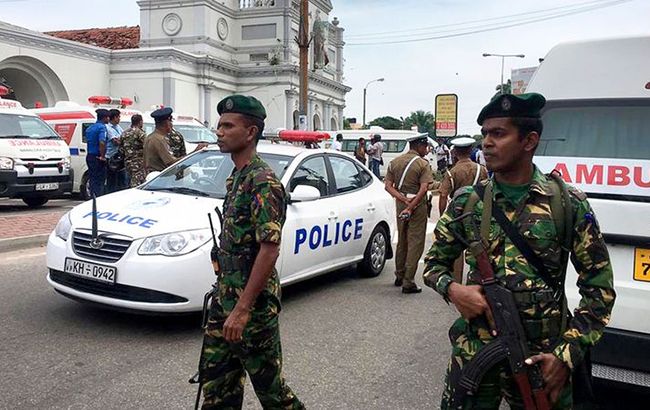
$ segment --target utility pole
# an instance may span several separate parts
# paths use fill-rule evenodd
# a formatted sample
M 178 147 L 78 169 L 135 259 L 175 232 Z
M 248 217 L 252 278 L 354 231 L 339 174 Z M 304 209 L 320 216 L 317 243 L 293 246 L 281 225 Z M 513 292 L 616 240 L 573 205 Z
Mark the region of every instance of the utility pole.
M 300 115 L 307 115 L 308 93 L 308 59 L 310 42 L 309 35 L 309 12 L 308 10 L 309 0 L 300 0 L 300 21 L 299 32 L 297 41 L 300 52 L 300 65 L 299 69 L 300 73 L 300 77 L 299 86 L 300 90 L 299 109 Z

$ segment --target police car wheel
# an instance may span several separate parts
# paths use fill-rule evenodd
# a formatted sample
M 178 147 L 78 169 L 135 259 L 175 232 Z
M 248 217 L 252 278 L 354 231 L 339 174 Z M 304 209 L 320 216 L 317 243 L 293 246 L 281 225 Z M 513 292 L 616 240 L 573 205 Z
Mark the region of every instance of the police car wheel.
M 372 233 L 364 254 L 364 258 L 358 268 L 360 275 L 366 277 L 376 277 L 381 273 L 385 265 L 388 248 L 388 235 L 385 228 L 382 226 L 377 226 Z
M 48 198 L 44 197 L 27 197 L 22 199 L 23 201 L 28 207 L 33 208 L 39 207 L 43 205 L 48 202 Z
M 80 195 L 81 199 L 86 200 L 90 200 L 90 187 L 89 176 L 87 172 L 83 175 L 80 185 Z

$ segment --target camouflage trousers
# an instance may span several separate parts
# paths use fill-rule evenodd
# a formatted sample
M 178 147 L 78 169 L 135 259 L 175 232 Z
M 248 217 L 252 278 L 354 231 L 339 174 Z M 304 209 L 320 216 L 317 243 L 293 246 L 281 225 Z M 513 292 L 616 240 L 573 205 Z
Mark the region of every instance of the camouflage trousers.
M 131 160 L 125 160 L 125 167 L 130 177 L 130 188 L 136 187 L 141 184 L 145 182 L 146 174 L 143 161 Z
M 208 323 L 204 336 L 200 370 L 204 399 L 202 409 L 242 409 L 245 378 L 247 372 L 263 409 L 304 409 L 304 405 L 298 399 L 291 389 L 286 384 L 282 372 L 282 355 L 278 319 L 278 315 L 267 315 L 254 312 L 251 320 L 245 330 L 242 343 L 228 343 L 223 337 L 222 331 L 227 315 L 218 302 L 213 302 L 210 308 Z
M 469 322 L 461 317 L 454 322 L 449 332 L 449 336 L 452 346 L 452 352 L 445 379 L 445 386 L 440 407 L 444 410 L 453 409 L 452 405 L 455 386 L 459 380 L 462 369 L 474 356 L 481 347 L 491 340 L 488 329 Z M 476 394 L 471 397 L 467 397 L 461 409 L 489 409 L 498 410 L 501 402 L 504 398 L 511 409 L 524 409 L 522 398 L 511 372 L 506 362 L 502 362 L 488 371 L 483 378 Z M 552 408 L 557 410 L 572 409 L 572 387 L 569 381 Z

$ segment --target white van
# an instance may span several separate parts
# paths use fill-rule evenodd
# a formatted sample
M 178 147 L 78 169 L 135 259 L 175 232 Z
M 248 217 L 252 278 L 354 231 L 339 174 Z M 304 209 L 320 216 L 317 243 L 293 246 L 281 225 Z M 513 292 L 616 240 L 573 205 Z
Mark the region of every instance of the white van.
M 72 175 L 70 157 L 70 153 L 66 144 L 50 127 L 37 116 L 26 109 L 17 101 L 0 98 L 0 197 L 21 198 L 29 207 L 37 207 L 46 203 L 49 198 L 71 191 L 72 185 Z
M 120 110 L 121 114 L 120 126 L 126 131 L 131 125 L 131 117 L 136 114 L 143 115 L 144 129 L 147 134 L 153 133 L 154 123 L 149 111 L 145 113 L 127 107 L 133 103 L 129 98 L 114 98 L 106 96 L 91 96 L 88 100 L 91 105 L 83 105 L 69 101 L 59 101 L 52 107 L 35 109 L 31 110 L 47 123 L 68 143 L 74 177 L 72 191 L 79 194 L 84 199 L 90 199 L 89 192 L 89 176 L 87 170 L 86 160 L 87 148 L 85 135 L 87 128 L 96 122 L 96 109 L 101 108 L 111 109 L 115 108 Z M 216 135 L 194 118 L 185 116 L 174 116 L 174 127 L 184 136 L 186 148 L 188 153 L 193 151 L 199 142 L 216 143 Z
M 597 216 L 609 250 L 614 272 L 614 283 L 617 296 L 611 320 L 602 339 L 592 352 L 594 377 L 650 388 L 650 258 L 650 71 L 650 37 L 636 37 L 561 44 L 553 48 L 544 59 L 526 91 L 542 93 L 548 101 L 543 114 L 544 130 L 535 162 L 544 171 L 559 170 L 567 183 L 573 184 L 587 193 Z M 576 286 L 577 276 L 570 263 L 567 275 L 567 296 L 572 307 L 576 306 L 580 297 Z
M 338 134 L 343 135 L 342 151 L 353 157 L 359 138 L 364 138 L 368 144 L 373 135 L 377 134 L 381 135 L 381 141 L 384 147 L 383 159 L 384 163 L 380 168 L 380 174 L 383 178 L 386 173 L 388 165 L 391 160 L 409 151 L 409 145 L 406 140 L 406 138 L 419 134 L 415 131 L 407 130 L 387 130 L 381 127 L 371 126 L 370 129 L 358 130 L 351 130 L 329 131 L 333 142 Z M 435 159 L 435 154 L 428 154 L 427 158 L 434 173 L 437 169 L 437 163 Z M 438 146 L 432 138 L 432 145 Z

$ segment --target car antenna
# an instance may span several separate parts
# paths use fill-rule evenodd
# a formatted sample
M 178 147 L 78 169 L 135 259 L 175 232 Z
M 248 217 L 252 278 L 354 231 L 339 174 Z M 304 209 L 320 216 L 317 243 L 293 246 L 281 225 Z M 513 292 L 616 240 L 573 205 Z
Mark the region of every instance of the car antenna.
M 96 197 L 94 193 L 93 192 L 92 199 L 92 229 L 91 233 L 93 241 L 96 241 L 98 238 L 98 220 L 97 216 Z

